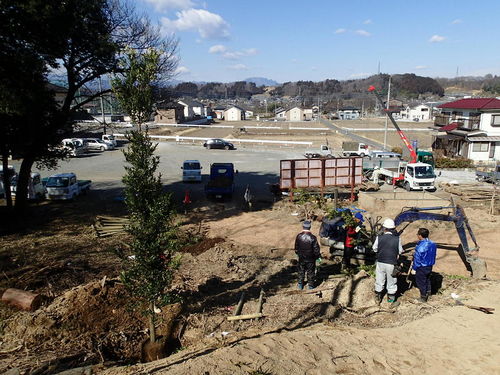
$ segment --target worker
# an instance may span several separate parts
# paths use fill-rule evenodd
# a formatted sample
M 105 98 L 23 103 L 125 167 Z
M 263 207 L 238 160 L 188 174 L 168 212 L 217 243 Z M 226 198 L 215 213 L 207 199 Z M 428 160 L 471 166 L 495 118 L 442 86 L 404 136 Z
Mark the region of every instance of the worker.
M 316 237 L 311 232 L 311 221 L 304 221 L 302 225 L 303 231 L 297 235 L 295 242 L 295 252 L 298 256 L 298 271 L 299 275 L 298 284 L 298 289 L 303 290 L 305 277 L 307 274 L 308 289 L 314 289 L 315 285 L 315 261 L 320 258 L 320 247 Z
M 318 216 L 317 221 L 321 222 L 319 234 L 320 238 L 320 243 L 325 246 L 335 247 L 342 243 L 342 248 L 345 241 L 345 231 L 343 228 L 344 222 L 342 216 L 339 215 L 332 218 L 331 219 L 326 216 L 324 217 Z
M 342 270 L 347 270 L 351 268 L 351 259 L 354 253 L 354 249 L 356 240 L 357 240 L 359 231 L 361 230 L 361 226 L 364 221 L 363 216 L 361 212 L 357 212 L 354 216 L 354 225 L 348 225 L 346 229 L 346 236 L 343 257 L 342 266 Z
M 416 284 L 420 292 L 419 302 L 427 302 L 431 292 L 430 274 L 436 259 L 436 244 L 428 238 L 429 236 L 429 230 L 426 228 L 419 228 L 417 235 L 419 241 L 416 245 L 413 260 L 413 265 L 412 267 L 416 274 L 415 275 Z
M 386 286 L 387 292 L 387 301 L 391 303 L 395 302 L 397 287 L 397 278 L 392 276 L 395 266 L 398 262 L 398 257 L 403 251 L 400 238 L 394 230 L 395 228 L 395 224 L 393 220 L 388 218 L 384 220 L 382 227 L 383 227 L 383 234 L 376 237 L 376 239 L 373 245 L 373 251 L 377 253 L 375 291 L 375 299 L 378 305 L 381 303 L 384 289 Z

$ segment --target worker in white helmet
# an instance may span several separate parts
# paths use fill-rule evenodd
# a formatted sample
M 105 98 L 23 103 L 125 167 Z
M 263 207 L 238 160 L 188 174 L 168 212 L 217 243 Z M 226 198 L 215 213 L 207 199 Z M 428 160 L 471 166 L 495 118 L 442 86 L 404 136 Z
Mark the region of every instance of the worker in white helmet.
M 387 290 L 387 301 L 391 303 L 395 302 L 397 287 L 397 278 L 392 276 L 394 268 L 397 263 L 398 257 L 403 251 L 400 238 L 395 231 L 395 224 L 393 220 L 388 218 L 383 221 L 383 234 L 378 236 L 377 237 L 373 245 L 374 252 L 377 253 L 375 289 L 375 300 L 379 305 L 382 300 L 383 292 L 385 287 Z

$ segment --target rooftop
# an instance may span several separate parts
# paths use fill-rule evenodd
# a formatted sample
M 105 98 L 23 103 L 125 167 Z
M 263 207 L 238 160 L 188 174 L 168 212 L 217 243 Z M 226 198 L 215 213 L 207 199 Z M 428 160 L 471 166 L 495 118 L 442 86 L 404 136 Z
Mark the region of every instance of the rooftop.
M 482 110 L 489 109 L 500 109 L 500 100 L 493 98 L 468 98 L 466 99 L 462 99 L 455 101 L 442 104 L 437 107 L 440 108 L 465 109 L 473 109 L 477 110 L 484 109 Z

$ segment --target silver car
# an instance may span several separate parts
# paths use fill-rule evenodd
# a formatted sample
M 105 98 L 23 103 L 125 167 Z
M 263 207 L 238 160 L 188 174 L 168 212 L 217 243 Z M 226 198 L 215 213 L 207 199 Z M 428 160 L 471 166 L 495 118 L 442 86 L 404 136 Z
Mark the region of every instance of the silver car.
M 92 151 L 100 151 L 111 150 L 115 148 L 112 144 L 96 138 L 87 138 L 83 140 L 87 148 L 87 150 Z

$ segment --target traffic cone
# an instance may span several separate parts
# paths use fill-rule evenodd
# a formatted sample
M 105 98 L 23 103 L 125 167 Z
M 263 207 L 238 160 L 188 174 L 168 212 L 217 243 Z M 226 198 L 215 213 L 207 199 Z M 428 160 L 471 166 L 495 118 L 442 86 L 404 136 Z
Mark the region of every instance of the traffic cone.
M 186 204 L 191 204 L 192 202 L 190 198 L 190 195 L 189 190 L 186 190 L 185 192 L 185 196 L 183 202 L 183 204 L 188 205 Z

